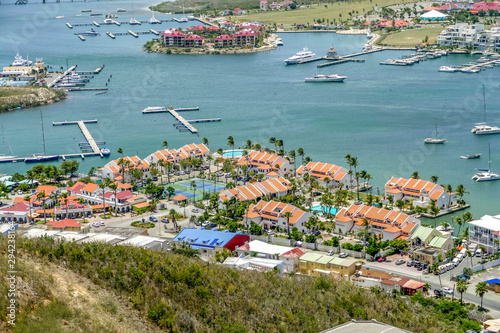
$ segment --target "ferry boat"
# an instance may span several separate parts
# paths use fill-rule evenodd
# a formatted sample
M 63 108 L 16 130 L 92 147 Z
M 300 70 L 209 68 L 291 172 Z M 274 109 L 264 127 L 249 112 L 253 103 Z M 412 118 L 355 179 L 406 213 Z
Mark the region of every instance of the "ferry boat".
M 15 57 L 15 59 L 13 63 L 12 62 L 12 66 L 31 66 L 33 61 L 25 60 L 17 53 Z
M 474 154 L 462 156 L 459 157 L 462 159 L 477 159 L 481 157 L 481 155 L 479 152 L 478 154 Z
M 100 149 L 101 152 L 103 156 L 109 156 L 110 154 L 110 149 L 106 148 L 108 147 L 104 147 Z
M 91 30 L 80 33 L 75 33 L 75 35 L 90 36 L 100 36 L 100 33 L 96 32 L 93 28 Z
M 126 9 L 120 8 L 119 9 L 118 7 L 117 12 L 126 12 Z
M 300 63 L 298 62 L 300 61 L 315 58 L 316 56 L 316 54 L 310 51 L 309 51 L 307 47 L 306 46 L 303 50 L 297 53 L 293 56 L 286 59 L 284 61 L 287 65 Z
M 454 67 L 450 66 L 441 66 L 438 71 L 441 72 L 455 72 L 458 70 Z
M 130 25 L 141 25 L 141 22 L 140 22 L 134 18 L 131 18 L 129 22 Z
M 337 74 L 333 74 L 331 75 L 318 75 L 304 79 L 305 82 L 342 82 L 348 77 L 346 76 L 341 76 Z

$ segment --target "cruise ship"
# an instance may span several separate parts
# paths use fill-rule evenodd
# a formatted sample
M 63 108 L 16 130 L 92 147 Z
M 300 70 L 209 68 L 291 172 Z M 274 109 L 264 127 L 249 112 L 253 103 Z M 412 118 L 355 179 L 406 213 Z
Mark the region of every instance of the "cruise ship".
M 343 82 L 347 77 L 348 76 L 343 76 L 336 74 L 332 74 L 330 75 L 316 75 L 312 77 L 306 78 L 303 80 L 306 82 Z
M 284 61 L 287 65 L 300 63 L 299 62 L 301 61 L 314 58 L 316 57 L 316 54 L 311 51 L 310 52 L 306 46 L 303 50 L 297 53 L 293 56 L 286 59 Z

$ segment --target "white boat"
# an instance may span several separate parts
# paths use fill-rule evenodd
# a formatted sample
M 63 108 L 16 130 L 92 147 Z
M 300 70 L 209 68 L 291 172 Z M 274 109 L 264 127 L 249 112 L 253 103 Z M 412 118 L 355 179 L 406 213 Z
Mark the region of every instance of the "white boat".
M 303 80 L 306 82 L 342 82 L 348 77 L 346 76 L 341 76 L 337 74 L 327 75 L 323 75 L 319 74 L 321 75 L 316 75 L 312 77 L 306 78 Z
M 130 25 L 141 25 L 141 22 L 140 22 L 134 18 L 131 18 L 129 22 Z
M 189 21 L 195 20 L 195 16 L 191 15 L 188 15 L 187 18 Z
M 462 156 L 459 157 L 462 159 L 477 159 L 481 157 L 481 155 L 479 152 L 478 154 L 474 154 Z
M 86 9 L 84 10 L 80 11 L 82 12 L 92 12 L 92 10 L 90 9 Z
M 446 141 L 446 139 L 440 139 L 438 138 L 437 123 L 435 125 L 435 137 L 433 138 L 428 138 L 424 139 L 424 143 L 429 144 L 444 144 Z
M 110 154 L 110 149 L 106 148 L 108 147 L 104 147 L 100 149 L 100 150 L 104 157 L 105 156 L 109 156 Z
M 183 17 L 179 19 L 179 23 L 184 23 L 188 22 L 188 19 L 185 17 Z
M 59 19 L 64 18 L 64 16 L 57 16 L 54 18 Z
M 303 50 L 297 53 L 293 56 L 286 59 L 284 61 L 287 65 L 300 63 L 299 62 L 301 61 L 314 58 L 316 57 L 316 54 L 310 51 L 309 51 L 307 47 L 306 46 Z
M 455 72 L 458 70 L 454 67 L 450 66 L 441 66 L 438 71 L 441 72 Z
M 476 73 L 480 72 L 480 69 L 476 68 L 467 67 L 463 68 L 460 71 L 464 73 Z
M 50 155 L 48 156 L 44 153 L 46 153 L 45 148 L 45 139 L 44 135 L 43 118 L 42 110 L 40 110 L 42 133 L 42 135 L 43 155 L 33 155 L 33 157 L 26 158 L 24 161 L 26 163 L 34 163 L 41 162 L 58 160 L 59 159 L 59 155 Z
M 126 12 L 126 9 L 120 8 L 119 9 L 118 7 L 117 12 Z
M 100 36 L 100 33 L 96 32 L 92 27 L 91 30 L 80 33 L 75 33 L 75 35 L 90 36 Z
M 491 61 L 490 60 L 490 59 L 486 57 L 482 57 L 480 58 L 475 62 L 479 63 L 483 63 Z
M 31 66 L 33 61 L 25 60 L 17 53 L 15 57 L 15 59 L 13 63 L 12 62 L 12 66 Z
M 478 181 L 479 182 L 485 181 L 500 180 L 500 175 L 499 175 L 495 173 L 491 172 L 491 159 L 490 148 L 490 144 L 488 144 L 488 150 L 489 162 L 488 160 L 489 167 L 487 170 L 483 169 L 478 169 L 478 172 L 470 179 Z
M 9 161 L 12 159 L 16 158 L 18 157 L 14 155 L 10 155 L 0 154 L 0 163 Z M 3 148 L 4 154 L 6 151 L 6 143 L 4 131 L 3 124 L 1 126 L 2 130 L 3 144 Z M 12 149 L 9 143 L 10 150 L 12 151 Z
M 484 119 L 485 121 L 480 123 L 476 123 L 474 128 L 470 131 L 473 133 L 477 135 L 496 134 L 500 133 L 500 127 L 487 125 L 486 122 L 486 114 L 487 116 L 485 97 L 485 89 L 483 84 L 483 99 Z
M 282 46 L 284 45 L 282 39 L 283 38 L 278 38 L 280 37 L 276 38 L 275 42 L 274 42 L 276 46 Z
M 154 11 L 152 11 L 152 16 L 148 21 L 149 24 L 161 24 L 161 21 L 155 18 L 154 15 Z
M 110 18 L 107 18 L 103 20 L 103 23 L 106 24 L 112 24 L 113 22 L 114 21 Z
M 59 88 L 70 87 L 76 87 L 76 83 L 71 83 L 67 82 L 69 83 L 63 83 L 57 84 L 58 89 Z

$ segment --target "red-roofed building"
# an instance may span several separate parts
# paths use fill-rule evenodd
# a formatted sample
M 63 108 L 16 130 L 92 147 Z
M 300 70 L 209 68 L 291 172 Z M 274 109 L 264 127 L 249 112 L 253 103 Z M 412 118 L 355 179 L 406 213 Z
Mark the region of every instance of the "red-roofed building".
M 72 231 L 77 231 L 77 232 L 81 231 L 81 224 L 79 223 L 75 220 L 66 218 L 60 221 L 57 221 L 47 222 L 46 227 L 47 225 L 47 230 Z
M 195 34 L 189 34 L 185 39 L 185 47 L 202 47 L 204 42 L 205 38 Z
M 200 158 L 204 160 L 204 162 L 209 155 L 210 151 L 206 145 L 202 144 L 188 144 L 178 149 L 173 149 L 169 150 L 165 149 L 157 151 L 147 156 L 145 160 L 151 163 L 157 163 L 160 161 L 165 162 L 163 163 L 169 162 L 175 167 L 180 169 L 180 161 L 192 157 Z
M 306 166 L 302 165 L 298 168 L 296 172 L 298 176 L 302 176 L 306 173 L 315 178 L 321 186 L 332 187 L 338 187 L 340 183 L 344 183 L 346 190 L 356 186 L 355 181 L 351 176 L 346 168 L 331 164 L 319 162 L 309 162 Z
M 172 29 L 165 30 L 160 36 L 162 42 L 168 47 L 182 47 L 184 46 L 187 35 L 176 29 Z
M 243 165 L 248 165 L 248 172 L 253 171 L 257 173 L 266 175 L 271 172 L 276 172 L 281 176 L 285 176 L 289 173 L 291 168 L 288 160 L 283 157 L 279 156 L 275 154 L 269 153 L 262 151 L 251 151 L 248 155 L 240 157 L 236 165 L 242 166 Z
M 243 217 L 245 222 L 249 224 L 253 222 L 261 226 L 265 230 L 270 230 L 279 227 L 286 230 L 290 229 L 290 232 L 293 227 L 297 227 L 299 231 L 305 233 L 310 231 L 305 225 L 305 224 L 312 215 L 308 212 L 306 212 L 292 205 L 274 201 L 268 201 L 261 200 L 257 205 L 251 204 Z M 283 215 L 287 212 L 291 212 L 293 215 L 287 220 Z
M 262 182 L 257 182 L 249 184 L 231 189 L 222 190 L 219 195 L 219 197 L 222 202 L 227 201 L 234 197 L 239 201 L 243 201 L 258 200 L 264 196 L 268 195 L 272 198 L 280 198 L 287 195 L 290 188 L 288 180 L 282 177 L 279 177 L 275 179 L 268 179 Z
M 268 9 L 268 1 L 266 0 L 261 0 L 260 3 L 260 10 L 263 11 L 267 11 Z
M 381 19 L 379 23 L 374 25 L 382 28 L 392 27 L 397 28 L 406 27 L 410 25 L 410 23 L 406 21 L 402 20 L 398 20 L 392 21 L 394 20 Z
M 224 35 L 219 36 L 214 39 L 214 46 L 217 47 L 229 47 L 233 45 L 233 37 L 224 34 Z
M 210 31 L 219 31 L 220 29 L 220 28 L 213 26 L 211 26 L 207 29 Z
M 54 206 L 54 214 L 56 219 L 63 218 L 79 218 L 84 214 L 86 218 L 93 215 L 93 211 L 90 205 L 85 203 L 81 204 L 80 202 L 73 200 L 61 201 L 60 206 Z
M 246 13 L 243 9 L 239 8 L 234 8 L 234 10 L 232 11 L 234 15 L 244 15 Z
M 258 33 L 250 29 L 246 29 L 238 31 L 234 35 L 233 33 L 234 45 L 242 47 L 252 48 L 255 47 L 257 39 Z
M 30 207 L 28 203 L 20 202 L 8 207 L 0 208 L 0 221 L 5 222 L 10 222 L 12 221 L 20 223 L 27 223 L 30 211 Z M 34 212 L 34 209 L 31 210 Z
M 188 30 L 201 31 L 202 31 L 206 30 L 205 26 L 201 25 L 197 25 L 199 26 L 193 26 L 188 28 Z

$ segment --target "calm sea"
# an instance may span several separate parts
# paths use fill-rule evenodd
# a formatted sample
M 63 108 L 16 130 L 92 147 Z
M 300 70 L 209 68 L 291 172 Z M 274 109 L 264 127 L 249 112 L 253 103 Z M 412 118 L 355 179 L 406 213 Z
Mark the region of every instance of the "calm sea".
M 242 55 L 208 56 L 147 54 L 140 47 L 153 35 L 119 36 L 113 41 L 104 32 L 126 32 L 130 25 L 93 27 L 103 35 L 82 42 L 74 34 L 92 27 L 67 28 L 65 22 L 78 23 L 102 22 L 104 17 L 91 17 L 82 9 L 92 9 L 93 13 L 116 12 L 116 8 L 127 8 L 127 13 L 119 13 L 118 21 L 127 21 L 132 17 L 145 21 L 152 15 L 145 9 L 150 3 L 142 1 L 76 2 L 41 4 L 41 0 L 25 6 L 14 6 L 12 0 L 0 4 L 0 67 L 12 62 L 17 51 L 33 60 L 41 58 L 54 69 L 78 64 L 78 70 L 92 70 L 105 63 L 105 68 L 87 87 L 109 86 L 108 94 L 97 95 L 93 92 L 72 92 L 66 101 L 43 107 L 47 154 L 77 153 L 84 138 L 77 126 L 52 127 L 51 121 L 98 119 L 98 123 L 87 125 L 96 140 L 104 140 L 113 153 L 110 158 L 118 158 L 116 150 L 121 147 L 127 155 L 145 156 L 161 147 L 161 143 L 166 140 L 172 148 L 209 138 L 211 149 L 226 148 L 227 136 L 233 136 L 237 146 L 243 146 L 247 139 L 266 145 L 269 137 L 283 138 L 286 150 L 304 148 L 306 154 L 315 160 L 345 165 L 344 154 L 350 154 L 359 158 L 359 170 L 365 169 L 372 177 L 371 183 L 381 188 L 391 175 L 407 177 L 417 170 L 424 179 L 437 174 L 440 183 L 456 186 L 462 183 L 470 193 L 464 199 L 472 205 L 471 212 L 476 216 L 499 213 L 500 182 L 477 183 L 470 180 L 476 168 L 487 168 L 487 146 L 491 142 L 493 169 L 500 172 L 500 136 L 475 136 L 469 132 L 474 123 L 483 120 L 482 83 L 485 87 L 489 122 L 498 124 L 500 120 L 499 68 L 488 69 L 478 74 L 438 73 L 438 68 L 443 65 L 458 65 L 474 60 L 479 56 L 452 55 L 407 67 L 381 66 L 380 61 L 401 56 L 409 51 L 385 51 L 363 56 L 365 63 L 349 63 L 318 69 L 314 63 L 286 67 L 282 60 L 306 47 L 321 56 L 333 45 L 340 55 L 359 52 L 367 39 L 363 36 L 343 36 L 330 33 L 282 34 L 284 46 L 270 52 Z M 15 155 L 24 156 L 42 151 L 39 108 L 33 108 L 0 114 L 0 121 L 4 126 L 5 138 Z M 168 114 L 142 115 L 141 110 L 148 106 L 171 106 L 179 107 L 199 106 L 201 111 L 184 114 L 187 119 L 222 117 L 221 123 L 196 124 L 200 134 L 180 133 L 172 126 L 174 119 Z M 349 77 L 343 84 L 305 84 L 304 77 L 320 74 L 340 73 Z M 449 139 L 445 145 L 424 145 L 423 139 L 433 135 L 436 122 L 440 136 Z M 133 31 L 163 30 L 182 25 L 168 22 L 157 26 L 144 25 L 132 27 Z M 0 173 L 25 172 L 30 166 L 19 163 L 0 166 Z M 92 166 L 103 166 L 107 159 L 88 158 L 81 162 L 81 171 L 87 172 Z M 459 155 L 481 153 L 483 157 L 477 160 L 460 160 Z M 158 13 L 157 19 L 171 17 Z M 182 26 L 197 25 L 196 20 Z

